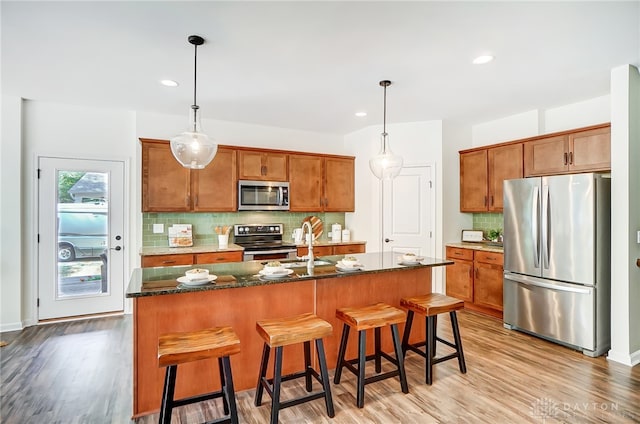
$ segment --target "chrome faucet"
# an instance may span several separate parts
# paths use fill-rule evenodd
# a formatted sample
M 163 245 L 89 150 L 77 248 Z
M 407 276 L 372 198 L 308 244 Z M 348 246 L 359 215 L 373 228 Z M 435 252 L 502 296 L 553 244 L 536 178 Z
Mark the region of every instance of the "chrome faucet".
M 308 259 L 307 268 L 310 270 L 314 268 L 313 242 L 313 233 L 311 223 L 305 220 L 302 225 L 302 233 L 304 238 L 305 227 L 308 227 L 309 240 L 308 245 L 308 255 L 305 257 Z

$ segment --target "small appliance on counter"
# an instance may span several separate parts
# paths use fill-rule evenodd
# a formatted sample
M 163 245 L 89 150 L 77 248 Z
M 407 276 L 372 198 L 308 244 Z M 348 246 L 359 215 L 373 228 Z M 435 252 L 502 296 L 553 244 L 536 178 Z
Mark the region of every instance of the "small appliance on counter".
M 192 224 L 175 224 L 168 228 L 168 239 L 169 247 L 189 247 L 193 246 L 192 229 Z
M 482 242 L 483 240 L 483 231 L 481 230 L 462 230 L 462 233 L 461 238 L 462 242 Z

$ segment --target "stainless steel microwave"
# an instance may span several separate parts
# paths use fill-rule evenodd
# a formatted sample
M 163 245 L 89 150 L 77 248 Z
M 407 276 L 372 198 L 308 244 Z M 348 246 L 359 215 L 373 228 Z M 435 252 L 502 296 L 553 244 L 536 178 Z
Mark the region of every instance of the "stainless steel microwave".
M 289 182 L 283 182 L 253 181 L 245 180 L 238 181 L 238 210 L 270 211 L 279 210 L 289 210 Z

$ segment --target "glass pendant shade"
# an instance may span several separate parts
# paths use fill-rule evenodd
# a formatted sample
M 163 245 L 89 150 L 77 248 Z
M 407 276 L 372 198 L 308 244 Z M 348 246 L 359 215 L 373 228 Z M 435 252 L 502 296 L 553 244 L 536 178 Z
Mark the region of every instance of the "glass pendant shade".
M 388 146 L 388 133 L 381 133 L 381 141 L 382 147 L 379 153 L 370 159 L 369 163 L 371 171 L 378 179 L 385 180 L 390 180 L 398 176 L 401 171 L 403 164 L 403 159 L 401 156 L 394 154 Z
M 189 129 L 170 140 L 171 151 L 178 162 L 184 167 L 194 169 L 203 169 L 212 161 L 217 152 L 217 145 L 205 134 L 201 130 L 200 115 L 198 106 L 192 106 L 189 119 L 190 125 Z

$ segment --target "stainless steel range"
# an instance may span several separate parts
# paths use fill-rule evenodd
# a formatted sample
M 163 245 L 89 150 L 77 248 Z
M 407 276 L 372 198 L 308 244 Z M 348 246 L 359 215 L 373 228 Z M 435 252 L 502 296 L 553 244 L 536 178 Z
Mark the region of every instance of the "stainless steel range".
M 234 243 L 244 248 L 243 260 L 247 261 L 252 260 L 281 259 L 295 259 L 297 250 L 295 244 L 283 242 L 283 234 L 284 224 L 236 224 L 234 227 Z

